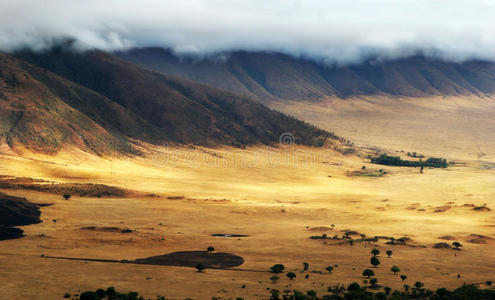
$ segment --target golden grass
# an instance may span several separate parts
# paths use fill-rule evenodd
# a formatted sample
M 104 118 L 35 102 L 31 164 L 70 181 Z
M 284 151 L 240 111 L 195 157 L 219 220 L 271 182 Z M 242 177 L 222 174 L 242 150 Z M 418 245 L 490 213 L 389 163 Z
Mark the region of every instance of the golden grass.
M 432 156 L 442 156 L 454 159 L 485 160 L 495 161 L 495 98 L 479 98 L 474 96 L 454 97 L 403 98 L 384 96 L 364 96 L 345 99 L 339 99 L 331 98 L 317 102 L 299 101 L 284 101 L 270 103 L 271 107 L 292 115 L 343 136 L 360 145 L 421 153 Z
M 27 236 L 21 239 L 0 242 L 0 273 L 6 278 L 1 285 L 4 295 L 11 299 L 28 299 L 41 294 L 46 300 L 61 297 L 64 293 L 115 285 L 119 291 L 136 290 L 148 297 L 160 294 L 176 299 L 209 299 L 213 296 L 256 298 L 268 295 L 267 287 L 283 290 L 289 287 L 303 290 L 314 289 L 321 294 L 330 285 L 363 280 L 360 272 L 369 265 L 370 244 L 340 245 L 333 241 L 308 239 L 312 235 L 325 233 L 342 235 L 344 230 L 353 230 L 371 236 L 379 235 L 412 238 L 411 244 L 428 248 L 385 245 L 382 239 L 376 246 L 384 253 L 388 248 L 394 251 L 392 259 L 381 254 L 382 263 L 376 271 L 380 283 L 399 289 L 403 283 L 389 269 L 396 264 L 409 279 L 405 283 L 411 285 L 417 280 L 424 281 L 428 288 L 443 286 L 452 288 L 467 282 L 481 282 L 494 279 L 495 258 L 492 241 L 488 239 L 486 243 L 469 243 L 474 234 L 495 238 L 495 212 L 491 211 L 476 211 L 465 203 L 495 208 L 495 170 L 486 168 L 486 163 L 468 161 L 464 164 L 444 169 L 426 169 L 423 175 L 415 168 L 383 167 L 388 174 L 381 177 L 347 176 L 347 171 L 382 168 L 368 163 L 366 158 L 343 155 L 331 150 L 297 147 L 279 149 L 256 147 L 241 150 L 233 148 L 208 149 L 199 147 L 163 148 L 146 145 L 143 149 L 147 156 L 142 158 L 98 158 L 76 150 L 62 152 L 55 156 L 48 156 L 25 153 L 23 157 L 7 154 L 0 156 L 1 174 L 37 178 L 64 183 L 98 183 L 155 194 L 161 197 L 85 198 L 75 196 L 67 202 L 60 196 L 31 191 L 2 190 L 9 194 L 23 196 L 36 203 L 56 203 L 41 210 L 44 223 L 23 227 Z M 246 262 L 239 268 L 257 271 L 268 270 L 271 265 L 283 262 L 288 270 L 297 270 L 297 278 L 290 282 L 283 273 L 278 284 L 271 284 L 270 273 L 218 270 L 208 270 L 200 275 L 190 268 L 152 266 L 57 260 L 39 257 L 40 255 L 130 260 L 179 251 L 204 250 L 211 245 L 220 251 L 242 256 Z M 451 236 L 465 245 L 463 251 L 433 249 L 433 244 L 444 241 L 443 236 Z M 310 263 L 310 270 L 323 270 L 327 265 L 339 264 L 332 274 L 311 274 L 307 280 L 300 271 L 304 261 Z M 131 233 L 80 230 L 85 226 L 131 228 Z M 246 234 L 250 237 L 236 238 L 211 237 L 215 233 Z M 442 212 L 433 212 L 446 205 L 452 207 Z M 315 232 L 312 227 L 324 228 Z

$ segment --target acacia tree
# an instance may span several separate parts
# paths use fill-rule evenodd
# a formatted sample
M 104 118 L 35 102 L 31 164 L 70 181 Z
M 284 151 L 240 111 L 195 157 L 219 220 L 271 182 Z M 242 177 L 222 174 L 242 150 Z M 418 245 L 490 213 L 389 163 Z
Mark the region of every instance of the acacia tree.
M 292 279 L 296 278 L 296 274 L 293 272 L 289 272 L 285 275 L 291 280 L 294 280 Z
M 379 256 L 380 251 L 377 249 L 375 248 L 371 250 L 371 253 L 375 258 L 378 254 Z
M 331 273 L 334 268 L 333 266 L 327 266 L 325 269 L 330 273 Z
M 369 269 L 365 269 L 362 274 L 363 276 L 367 276 L 369 279 L 370 277 L 375 275 L 373 270 Z
M 377 285 L 378 280 L 376 278 L 372 278 L 371 280 L 370 278 L 370 283 L 371 287 L 376 287 Z
M 417 290 L 421 289 L 424 285 L 422 282 L 418 281 L 414 284 L 414 285 Z
M 377 267 L 380 263 L 379 259 L 377 257 L 373 256 L 372 258 L 371 256 L 370 262 L 372 266 L 373 264 L 373 267 Z
M 271 289 L 270 291 L 271 297 L 270 295 L 270 300 L 280 300 L 280 291 L 276 289 Z
M 199 273 L 200 272 L 201 272 L 207 268 L 203 265 L 204 264 L 199 263 L 197 264 L 195 265 L 197 266 L 195 266 Z
M 215 248 L 211 246 L 210 245 L 207 249 L 207 252 L 211 252 L 215 251 Z
M 396 275 L 396 273 L 400 272 L 400 268 L 394 265 L 394 266 L 391 267 L 391 271 L 395 274 L 393 275 Z
M 400 275 L 401 280 L 404 281 L 408 278 L 407 277 L 406 275 Z
M 391 257 L 393 252 L 391 251 L 393 250 L 387 250 L 386 253 L 388 256 L 389 257 Z
M 457 241 L 455 242 L 453 242 L 452 245 L 453 245 L 455 250 L 460 250 L 460 247 L 462 247 L 462 244 Z

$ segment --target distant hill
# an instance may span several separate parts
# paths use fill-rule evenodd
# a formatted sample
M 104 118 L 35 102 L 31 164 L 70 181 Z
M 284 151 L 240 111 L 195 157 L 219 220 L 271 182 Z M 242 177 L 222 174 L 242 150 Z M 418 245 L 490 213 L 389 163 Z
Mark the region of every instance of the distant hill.
M 470 61 L 462 63 L 455 63 L 419 56 L 387 61 L 370 60 L 360 64 L 341 67 L 328 65 L 307 59 L 299 58 L 279 53 L 236 51 L 209 58 L 177 57 L 170 50 L 158 48 L 136 48 L 125 52 L 116 53 L 119 57 L 157 71 L 186 78 L 212 86 L 264 101 L 285 99 L 308 100 L 319 99 L 330 96 L 344 98 L 362 95 L 375 95 L 382 94 L 396 96 L 421 97 L 439 95 L 449 96 L 460 95 L 475 95 L 479 96 L 495 94 L 495 63 L 482 61 Z
M 78 53 L 58 48 L 42 53 L 24 51 L 18 52 L 14 56 L 0 53 L 0 139 L 12 148 L 16 145 L 23 145 L 36 151 L 55 152 L 70 144 L 99 154 L 112 150 L 134 152 L 129 138 L 160 144 L 166 142 L 205 145 L 230 145 L 275 144 L 282 133 L 289 132 L 294 135 L 297 143 L 307 145 L 321 145 L 325 139 L 334 136 L 296 119 L 270 109 L 260 104 L 228 92 L 145 69 L 114 56 L 98 51 Z

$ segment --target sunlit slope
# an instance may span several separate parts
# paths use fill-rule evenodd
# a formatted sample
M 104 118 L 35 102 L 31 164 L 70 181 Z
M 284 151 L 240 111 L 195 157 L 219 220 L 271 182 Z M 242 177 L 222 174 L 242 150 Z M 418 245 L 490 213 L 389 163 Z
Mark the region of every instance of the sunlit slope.
M 369 96 L 346 99 L 328 98 L 317 103 L 308 101 L 280 101 L 272 103 L 273 107 L 319 126 L 324 129 L 331 129 L 337 134 L 348 138 L 359 145 L 409 152 L 416 152 L 432 156 L 448 157 L 454 159 L 462 159 L 495 161 L 495 99 L 484 97 L 433 97 L 421 98 L 373 97 Z

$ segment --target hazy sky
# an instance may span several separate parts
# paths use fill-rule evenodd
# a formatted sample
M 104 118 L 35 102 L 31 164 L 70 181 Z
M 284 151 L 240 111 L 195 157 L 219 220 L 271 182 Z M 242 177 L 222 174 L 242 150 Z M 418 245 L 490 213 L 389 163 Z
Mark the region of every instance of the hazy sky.
M 38 49 L 46 47 L 58 39 L 70 37 L 76 39 L 79 48 L 96 48 L 110 50 L 136 46 L 157 46 L 168 47 L 179 53 L 192 53 L 205 54 L 236 49 L 281 51 L 286 53 L 309 56 L 337 62 L 352 62 L 370 54 L 391 57 L 408 55 L 419 51 L 455 60 L 474 58 L 495 60 L 495 0 L 285 0 L 91 0 L 0 0 L 0 49 L 7 51 L 26 46 Z

